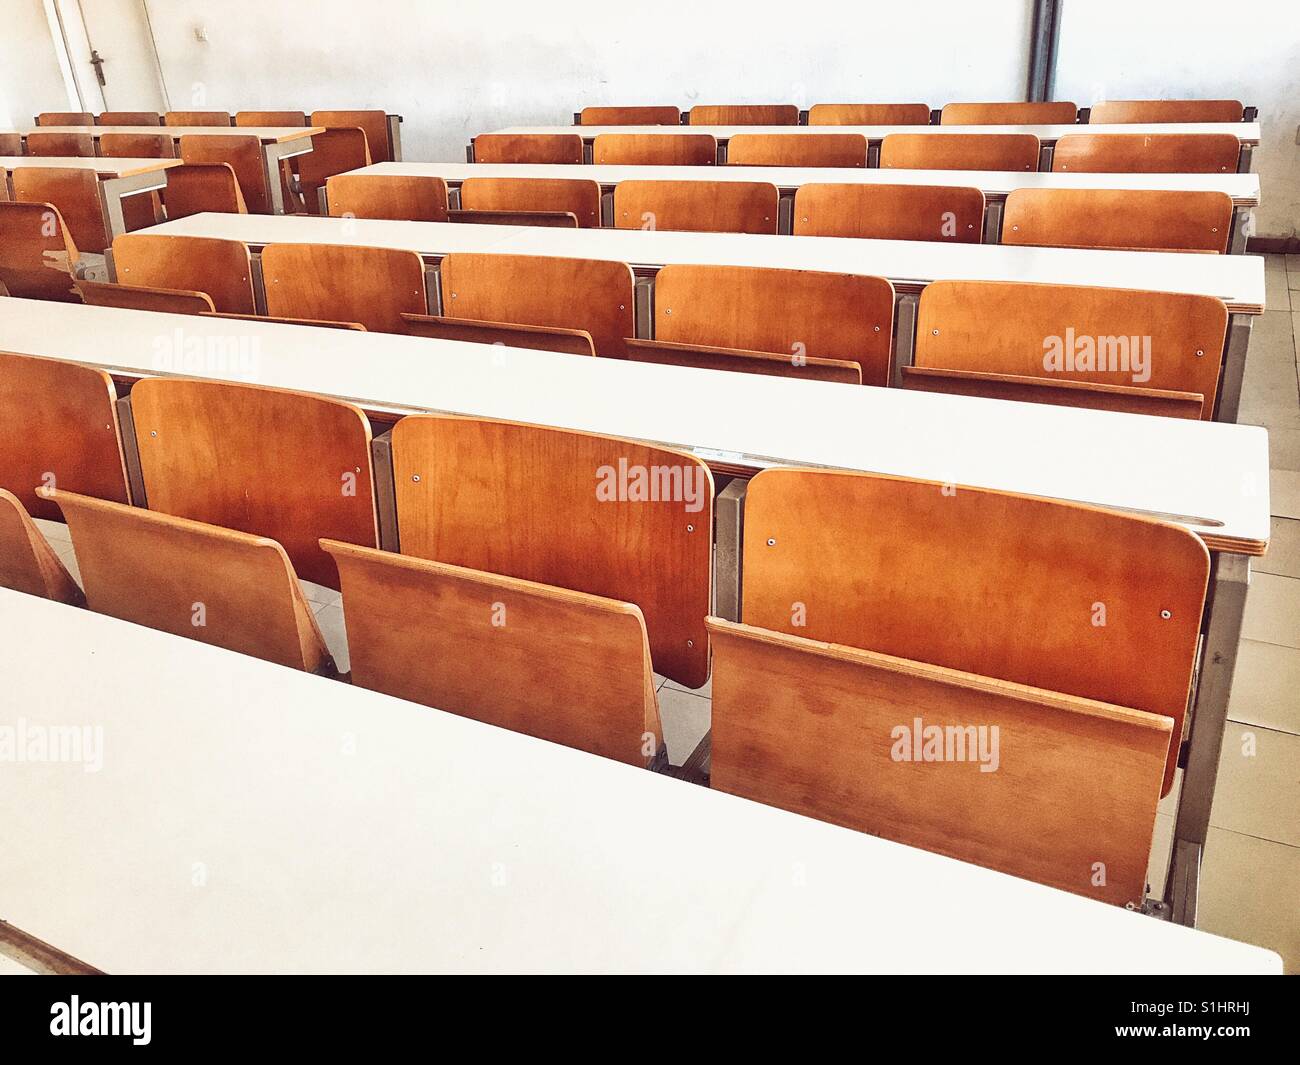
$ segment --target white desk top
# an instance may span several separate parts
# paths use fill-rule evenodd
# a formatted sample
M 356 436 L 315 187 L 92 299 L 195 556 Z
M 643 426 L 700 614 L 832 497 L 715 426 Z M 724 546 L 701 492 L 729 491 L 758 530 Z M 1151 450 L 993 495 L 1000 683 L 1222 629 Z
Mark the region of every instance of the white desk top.
M 86 169 L 94 170 L 101 178 L 115 178 L 164 169 L 181 164 L 180 159 L 101 157 L 56 157 L 9 156 L 0 158 L 0 170 L 11 171 L 18 169 L 45 168 Z
M 929 281 L 947 279 L 1044 282 L 1169 291 L 1218 296 L 1235 312 L 1262 313 L 1265 295 L 1264 259 L 1258 256 L 1231 256 L 959 244 L 847 238 L 602 229 L 569 229 L 292 216 L 200 214 L 155 226 L 141 232 L 236 239 L 257 246 L 280 241 L 407 248 L 433 258 L 456 251 L 482 251 L 613 260 L 651 271 L 668 263 L 734 265 L 818 270 L 888 277 L 899 290 L 917 292 Z
M 0 350 L 74 360 L 137 375 L 178 373 L 304 390 L 352 400 L 372 409 L 431 410 L 511 420 L 627 437 L 690 449 L 707 461 L 756 469 L 777 463 L 840 467 L 1040 495 L 1171 517 L 1193 528 L 1212 548 L 1259 555 L 1270 534 L 1267 433 L 1263 428 L 713 371 L 391 335 L 11 299 L 0 300 Z M 175 363 L 166 354 L 180 347 L 197 352 L 194 362 Z M 230 358 L 232 341 L 248 358 Z
M 607 188 L 626 180 L 766 181 L 786 190 L 813 183 L 896 184 L 977 187 L 991 199 L 1003 199 L 1013 190 L 1024 188 L 1071 189 L 1086 188 L 1193 191 L 1223 191 L 1232 197 L 1235 206 L 1255 206 L 1259 204 L 1260 184 L 1258 174 L 1099 174 L 851 168 L 708 166 L 641 166 L 408 162 L 381 162 L 352 172 L 358 174 L 443 177 L 452 187 L 471 177 L 504 178 L 583 178 L 597 181 Z
M 262 143 L 279 143 L 324 132 L 324 127 L 261 127 L 207 126 L 95 126 L 35 126 L 0 131 L 7 133 L 19 133 L 24 137 L 33 133 L 50 132 L 82 134 L 89 134 L 96 138 L 106 133 L 145 134 L 169 134 L 175 139 L 189 135 L 235 135 L 256 136 Z
M 58 726 L 102 727 L 102 768 L 59 762 L 5 764 L 0 775 L 0 919 L 108 972 L 746 971 L 1280 973 L 1278 955 L 492 727 L 81 610 L 0 590 L 0 669 L 8 693 L 0 723 L 13 729 Z
M 1259 144 L 1260 123 L 1235 123 L 1055 124 L 1025 125 L 933 125 L 775 126 L 720 126 L 702 125 L 680 126 L 599 126 L 593 125 L 513 126 L 491 131 L 504 134 L 563 133 L 579 133 L 586 141 L 607 133 L 633 133 L 656 134 L 704 133 L 713 135 L 720 143 L 737 134 L 750 133 L 791 135 L 857 133 L 874 143 L 894 133 L 937 135 L 981 133 L 986 134 L 1026 133 L 1036 135 L 1043 144 L 1052 144 L 1062 136 L 1081 133 L 1128 134 L 1185 133 L 1189 134 L 1230 133 L 1244 143 Z

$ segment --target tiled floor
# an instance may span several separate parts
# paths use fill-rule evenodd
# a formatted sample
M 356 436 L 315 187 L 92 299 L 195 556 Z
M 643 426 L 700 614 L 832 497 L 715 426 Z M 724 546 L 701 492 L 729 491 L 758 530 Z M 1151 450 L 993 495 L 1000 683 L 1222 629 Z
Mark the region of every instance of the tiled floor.
M 1300 973 L 1300 393 L 1297 340 L 1300 330 L 1300 256 L 1268 256 L 1267 312 L 1255 327 L 1242 402 L 1242 421 L 1266 426 L 1270 431 L 1273 538 L 1268 555 L 1254 565 L 1241 647 L 1203 870 L 1199 925 L 1206 930 L 1278 950 L 1289 973 Z M 661 715 L 671 763 L 682 764 L 709 727 L 711 686 L 693 692 L 657 676 Z M 303 585 L 341 671 L 349 669 L 342 608 L 337 593 L 315 585 Z M 1167 864 L 1178 783 L 1160 807 L 1149 874 L 1154 895 L 1161 892 Z M 60 555 L 75 568 L 65 526 L 41 523 Z

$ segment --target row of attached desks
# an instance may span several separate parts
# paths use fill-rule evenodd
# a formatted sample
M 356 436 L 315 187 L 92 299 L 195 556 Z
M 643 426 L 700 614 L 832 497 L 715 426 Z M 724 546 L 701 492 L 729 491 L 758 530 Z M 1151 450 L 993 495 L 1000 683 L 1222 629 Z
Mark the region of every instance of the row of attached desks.
M 385 176 L 441 177 L 447 184 L 455 207 L 459 207 L 458 192 L 464 180 L 471 178 L 585 179 L 599 182 L 603 194 L 602 225 L 613 226 L 612 195 L 616 184 L 628 180 L 765 182 L 776 186 L 781 196 L 778 231 L 787 234 L 793 232 L 793 199 L 800 187 L 809 184 L 916 185 L 979 188 L 987 201 L 983 241 L 996 244 L 1000 240 L 1003 209 L 1008 194 L 1018 189 L 1085 189 L 1179 191 L 1219 191 L 1231 196 L 1234 212 L 1229 245 L 1231 253 L 1244 253 L 1250 215 L 1261 200 L 1258 174 L 1088 174 L 1041 172 L 921 170 L 912 169 L 708 166 L 647 166 L 524 164 L 382 162 L 349 173 Z
M 84 169 L 93 171 L 98 179 L 101 205 L 111 238 L 127 232 L 122 203 L 129 197 L 148 194 L 166 187 L 166 169 L 182 164 L 180 159 L 85 157 L 0 157 L 0 199 L 14 199 L 13 175 L 16 170 L 30 168 Z
M 428 270 L 430 313 L 443 313 L 436 268 L 443 255 L 458 252 L 489 252 L 611 260 L 629 264 L 637 275 L 636 336 L 652 337 L 654 274 L 666 264 L 730 265 L 826 271 L 887 277 L 896 288 L 895 379 L 912 360 L 917 302 L 921 289 L 931 281 L 952 279 L 1051 283 L 1169 291 L 1215 296 L 1223 299 L 1230 313 L 1217 420 L 1236 421 L 1253 317 L 1263 312 L 1265 295 L 1264 261 L 1260 257 L 1024 247 L 842 238 L 607 229 L 570 229 L 293 216 L 201 214 L 152 227 L 141 232 L 236 239 L 258 252 L 265 244 L 291 242 L 387 247 L 414 250 L 423 256 Z
M 942 947 L 910 965 L 1081 969 L 1121 967 L 1146 938 L 1173 935 L 1167 925 L 961 865 L 932 897 L 929 878 L 879 863 L 942 863 L 946 860 L 702 791 L 546 744 L 236 656 L 219 662 L 233 680 L 196 685 L 191 664 L 225 652 L 146 632 L 42 603 L 15 614 L 0 595 L 0 655 L 10 691 L 42 694 L 7 706 L 110 725 L 123 761 L 105 760 L 126 797 L 96 790 L 93 779 L 29 767 L 0 775 L 0 799 L 13 843 L 0 854 L 3 918 L 85 961 L 111 968 L 193 968 L 330 967 L 344 949 L 378 967 L 482 963 L 485 967 L 576 966 L 648 966 L 909 968 L 894 946 L 899 913 L 923 912 Z M 1211 582 L 1164 900 L 1175 923 L 1191 925 L 1253 555 L 1263 554 L 1270 534 L 1267 432 L 1260 428 L 656 365 L 392 335 L 8 299 L 0 300 L 0 350 L 100 365 L 122 380 L 172 373 L 302 390 L 355 401 L 379 420 L 427 410 L 512 420 L 679 446 L 740 479 L 776 464 L 869 471 L 1060 498 L 1175 520 L 1198 533 L 1212 554 Z M 174 933 L 138 938 L 134 919 L 115 921 L 109 944 L 90 942 L 89 893 L 103 889 L 84 863 L 115 863 L 161 836 L 157 876 L 123 868 L 125 913 L 179 921 Z M 725 488 L 717 509 L 718 602 L 740 606 L 738 567 L 744 480 Z M 807 847 L 788 831 L 858 855 L 808 895 L 786 893 L 791 854 Z M 487 892 L 493 860 L 505 863 L 523 892 L 511 905 Z M 357 732 L 368 761 L 335 761 L 339 733 Z M 987 925 L 1001 946 L 977 964 L 963 950 Z M 439 907 L 414 903 L 431 893 L 459 913 L 464 931 L 441 927 Z M 269 833 L 267 846 L 251 845 L 269 871 L 240 858 L 244 832 Z M 211 862 L 213 893 L 194 891 L 189 863 Z M 199 802 L 199 821 L 176 814 L 172 804 L 194 794 L 223 799 Z M 757 929 L 746 900 L 766 898 L 782 884 Z M 210 923 L 235 920 L 244 935 L 212 940 Z M 367 929 L 385 951 L 358 956 L 357 929 Z M 1001 902 L 961 880 L 1011 885 Z M 568 907 L 582 916 L 582 934 L 544 907 Z M 709 953 L 717 932 L 740 928 L 723 954 Z M 132 655 L 81 634 L 141 643 Z M 1134 967 L 1162 968 L 1175 956 L 1141 955 Z M 457 808 L 457 828 L 428 811 Z M 45 656 L 56 646 L 64 657 L 52 671 Z M 451 892 L 459 877 L 483 891 Z M 46 868 L 65 898 L 33 871 Z M 40 612 L 60 636 L 42 635 Z M 321 869 L 325 848 L 340 867 Z M 610 875 L 589 883 L 593 863 Z
M 879 149 L 884 137 L 894 134 L 948 135 L 955 134 L 1033 134 L 1040 142 L 1039 170 L 1050 170 L 1055 143 L 1062 137 L 1073 134 L 1155 134 L 1166 133 L 1203 134 L 1228 133 L 1237 137 L 1241 146 L 1238 169 L 1244 172 L 1251 169 L 1254 149 L 1260 141 L 1260 124 L 1256 122 L 1235 123 L 1042 124 L 1006 125 L 946 125 L 930 126 L 908 125 L 780 126 L 723 126 L 701 125 L 677 126 L 514 126 L 491 131 L 500 134 L 578 134 L 583 138 L 589 163 L 592 143 L 597 136 L 610 133 L 663 134 L 703 133 L 714 136 L 718 144 L 718 164 L 725 163 L 727 144 L 732 136 L 739 134 L 772 134 L 792 136 L 844 133 L 863 135 L 868 143 L 867 167 L 879 166 Z M 472 143 L 467 150 L 467 160 L 473 161 Z

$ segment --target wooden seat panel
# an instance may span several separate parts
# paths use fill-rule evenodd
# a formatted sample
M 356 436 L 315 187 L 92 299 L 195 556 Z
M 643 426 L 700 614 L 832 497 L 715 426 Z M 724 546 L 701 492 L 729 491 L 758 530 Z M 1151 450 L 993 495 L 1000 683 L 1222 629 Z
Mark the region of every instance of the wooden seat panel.
M 862 383 L 861 365 L 853 361 L 803 357 L 796 361 L 793 356 L 731 348 L 629 338 L 627 342 L 629 357 L 635 361 L 721 371 L 738 372 L 857 385 Z
M 721 126 L 742 125 L 797 125 L 799 121 L 799 109 L 797 105 L 697 105 L 689 110 L 689 125 L 717 125 Z
M 328 177 L 325 183 L 330 216 L 415 221 L 446 222 L 448 217 L 448 196 L 446 184 L 443 178 L 398 175 L 341 174 Z
M 482 134 L 473 139 L 474 161 L 480 163 L 513 163 L 580 164 L 584 161 L 582 136 L 576 134 Z
M 23 167 L 13 170 L 12 181 L 15 202 L 36 204 L 53 204 L 57 209 L 78 250 L 102 254 L 110 242 L 110 238 L 97 176 L 92 170 L 56 167 Z
M 591 335 L 583 330 L 478 321 L 420 314 L 402 314 L 408 335 L 456 341 L 544 350 L 594 357 L 596 353 Z
M 33 132 L 28 134 L 26 140 L 28 155 L 47 157 L 78 157 L 87 158 L 95 155 L 93 135 L 86 133 L 53 132 Z
M 949 103 L 942 108 L 940 125 L 1051 125 L 1076 123 L 1079 109 L 1075 103 L 1064 101 L 1038 101 L 1033 102 Z
M 87 305 L 183 314 L 198 314 L 214 312 L 214 308 L 210 297 L 205 293 L 197 291 L 154 288 L 121 284 L 78 281 L 76 287 Z
M 175 220 L 204 212 L 244 214 L 247 210 L 238 179 L 233 168 L 228 163 L 202 164 L 191 163 L 168 168 L 164 196 L 168 220 Z
M 188 135 L 180 137 L 180 157 L 187 164 L 227 164 L 234 172 L 245 204 L 250 213 L 271 214 L 271 199 L 264 168 L 261 145 L 256 136 L 233 133 L 229 135 Z
M 16 496 L 0 487 L 0 587 L 74 606 L 84 605 L 85 600 L 81 590 Z
M 128 234 L 117 237 L 113 243 L 113 252 L 120 284 L 204 292 L 209 296 L 215 309 L 224 313 L 251 314 L 255 312 L 251 257 L 247 247 L 242 242 L 217 238 L 144 234 Z
M 422 313 L 428 310 L 423 261 L 418 253 L 406 250 L 342 245 L 300 244 L 271 244 L 263 249 L 261 259 L 267 313 L 272 316 L 357 322 L 370 331 L 403 332 L 402 312 Z
M 150 111 L 105 111 L 96 118 L 95 124 L 102 126 L 162 126 L 162 117 L 159 113 Z
M 163 125 L 170 127 L 188 127 L 192 126 L 207 127 L 228 127 L 232 125 L 231 115 L 226 112 L 202 110 L 192 110 L 190 111 L 167 111 L 163 117 Z
M 808 122 L 810 126 L 833 125 L 930 125 L 930 106 L 923 103 L 897 103 L 893 104 L 817 104 L 810 107 Z
M 1059 139 L 1053 153 L 1052 170 L 1058 172 L 1099 173 L 1236 173 L 1240 149 L 1239 139 L 1231 134 L 1081 134 L 1069 134 Z
M 879 166 L 883 168 L 1001 171 L 1037 171 L 1040 148 L 1038 137 L 1030 134 L 965 134 L 888 134 L 882 141 Z
M 594 106 L 583 108 L 580 115 L 582 125 L 608 126 L 613 125 L 664 125 L 675 126 L 680 124 L 681 118 L 680 110 L 674 106 Z
M 464 179 L 460 188 L 460 201 L 462 209 L 470 211 L 499 212 L 566 212 L 574 215 L 582 228 L 599 227 L 601 220 L 601 189 L 599 183 L 591 179 L 515 178 L 471 178 Z
M 1003 244 L 1141 250 L 1227 252 L 1234 206 L 1228 193 L 1211 191 L 1076 189 L 1013 189 L 1005 204 L 1002 228 Z
M 49 203 L 20 203 L 0 201 L 0 287 L 11 296 L 71 302 L 80 301 L 74 286 L 74 274 L 79 265 L 80 254 L 56 206 Z
M 89 112 L 42 112 L 36 118 L 36 126 L 90 126 L 95 124 L 94 115 Z
M 854 133 L 798 134 L 735 134 L 728 142 L 727 161 L 730 166 L 827 167 L 866 168 L 868 142 L 865 136 Z
M 368 147 L 368 137 L 364 130 L 358 127 L 329 128 L 312 137 L 312 150 L 294 159 L 301 189 L 308 213 L 320 213 L 319 194 L 331 177 L 369 166 L 374 158 Z
M 717 142 L 714 135 L 684 132 L 679 134 L 646 134 L 624 133 L 597 135 L 593 141 L 593 163 L 603 165 L 715 165 L 717 161 Z
M 775 185 L 763 182 L 625 180 L 616 185 L 614 195 L 614 220 L 615 228 L 706 232 L 777 233 L 779 194 Z
M 813 183 L 803 185 L 796 191 L 793 216 L 795 235 L 934 241 L 960 243 L 981 243 L 983 235 L 985 196 L 979 188 L 971 187 L 911 185 L 869 185 Z
M 1243 122 L 1244 110 L 1241 100 L 1141 100 L 1136 101 L 1106 101 L 1095 104 L 1090 110 L 1090 124 Z
M 388 116 L 383 110 L 315 110 L 310 117 L 310 125 L 323 127 L 329 130 L 340 128 L 359 128 L 365 133 L 367 150 L 373 162 L 393 161 L 394 157 L 389 132 Z M 315 149 L 315 138 L 313 138 L 313 152 Z

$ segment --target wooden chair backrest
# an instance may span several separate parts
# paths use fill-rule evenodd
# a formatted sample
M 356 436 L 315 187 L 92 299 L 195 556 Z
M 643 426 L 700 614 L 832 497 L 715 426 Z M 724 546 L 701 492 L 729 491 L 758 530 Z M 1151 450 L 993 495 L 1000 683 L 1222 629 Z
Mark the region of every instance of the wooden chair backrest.
M 634 605 L 568 589 L 326 540 L 322 545 L 336 560 L 343 590 L 352 684 L 633 765 L 648 767 L 662 744 L 650 650 L 641 611 Z
M 592 338 L 598 356 L 626 357 L 625 339 L 634 335 L 634 280 L 630 266 L 612 261 L 504 254 L 454 252 L 445 256 L 440 263 L 444 310 L 453 317 L 478 321 L 585 330 Z
M 233 170 L 249 213 L 268 214 L 271 210 L 271 201 L 264 168 L 261 146 L 256 136 L 233 133 L 229 135 L 197 134 L 180 137 L 180 158 L 187 164 L 228 164 Z
M 21 133 L 15 132 L 11 133 L 0 133 L 0 154 L 7 156 L 19 156 L 23 154 L 23 138 Z M 6 198 L 4 187 L 0 187 L 0 200 Z M 4 181 L 0 179 L 0 186 L 6 185 Z
M 865 168 L 868 143 L 865 135 L 853 133 L 764 134 L 735 134 L 728 142 L 727 161 L 730 165 L 801 167 L 850 167 Z
M 408 335 L 438 339 L 548 351 L 594 357 L 596 353 L 591 335 L 584 330 L 468 320 L 467 319 L 406 313 L 402 315 Z
M 691 108 L 689 114 L 689 125 L 797 125 L 799 120 L 799 109 L 797 105 L 697 105 Z
M 451 210 L 449 214 L 449 221 L 453 223 L 487 225 L 503 225 L 535 227 L 579 229 L 579 218 L 573 212 L 560 211 L 528 211 L 506 210 L 495 211 L 481 210 Z
M 462 209 L 476 211 L 569 212 L 577 218 L 579 226 L 584 228 L 599 227 L 601 218 L 601 189 L 599 183 L 592 179 L 518 178 L 470 177 L 461 182 L 460 201 Z
M 100 155 L 104 157 L 131 158 L 153 158 L 168 159 L 176 157 L 174 138 L 169 134 L 104 133 L 99 138 Z
M 806 357 L 797 360 L 792 356 L 773 353 L 715 346 L 675 343 L 665 341 L 628 338 L 627 345 L 629 358 L 634 361 L 720 371 L 741 372 L 763 375 L 857 385 L 862 383 L 861 365 L 853 361 Z
M 95 125 L 106 126 L 162 126 L 162 117 L 158 112 L 144 111 L 107 111 L 100 114 L 95 121 Z
M 233 124 L 237 127 L 301 127 L 307 125 L 307 116 L 303 111 L 281 110 L 279 111 L 239 111 L 233 117 Z
M 676 106 L 596 106 L 583 108 L 580 114 L 581 125 L 607 126 L 614 125 L 679 125 L 681 121 L 681 112 Z
M 1104 173 L 1236 173 L 1240 151 L 1239 139 L 1231 134 L 1092 134 L 1080 133 L 1059 138 L 1053 154 L 1052 170 L 1058 172 Z
M 209 296 L 215 309 L 224 313 L 255 313 L 252 263 L 248 248 L 242 242 L 216 238 L 146 234 L 126 234 L 116 238 L 112 244 L 119 284 L 203 292 Z
M 57 167 L 24 167 L 13 170 L 12 181 L 15 202 L 38 204 L 52 204 L 57 208 L 67 230 L 79 250 L 102 254 L 111 240 L 100 192 L 98 177 L 93 170 Z
M 80 280 L 75 285 L 87 305 L 183 314 L 200 314 L 214 311 L 212 300 L 205 292 L 191 290 L 182 290 Z
M 1038 101 L 1034 102 L 950 103 L 944 106 L 941 113 L 940 125 L 1033 125 L 1069 124 L 1077 122 L 1078 108 L 1075 103 L 1064 101 Z
M 1212 418 L 1228 318 L 1225 304 L 1215 296 L 1020 282 L 937 281 L 921 290 L 914 361 L 917 366 L 984 372 L 1200 394 L 1205 399 L 1203 418 Z
M 1039 140 L 1033 134 L 965 134 L 911 133 L 886 135 L 882 140 L 879 165 L 883 168 L 1036 172 L 1039 158 Z
M 1098 124 L 1242 122 L 1244 114 L 1243 103 L 1238 100 L 1140 100 L 1136 101 L 1105 101 L 1092 105 L 1088 122 Z
M 712 134 L 682 132 L 678 134 L 649 134 L 633 133 L 599 134 L 593 139 L 593 163 L 605 165 L 715 165 L 717 161 L 717 140 Z
M 1171 718 L 830 643 L 710 618 L 714 655 L 710 786 L 722 791 L 1118 905 L 1142 901 L 1165 757 L 1171 741 Z
M 312 137 L 312 150 L 296 159 L 301 187 L 308 193 L 307 202 L 309 209 L 315 209 L 315 190 L 325 187 L 330 177 L 371 165 L 373 158 L 364 129 L 357 128 L 332 128 Z
M 320 536 L 373 546 L 377 544 L 369 423 L 358 407 L 339 400 L 262 386 L 180 378 L 148 378 L 134 384 L 132 404 L 146 497 L 151 510 L 272 539 L 283 546 L 300 578 L 337 589 L 337 573 L 330 558 L 319 549 Z
M 73 286 L 73 272 L 80 258 L 78 250 L 56 206 L 48 203 L 0 202 L 0 284 L 10 296 L 74 302 L 80 301 Z
M 1212 252 L 1227 252 L 1233 213 L 1232 197 L 1221 191 L 1074 189 L 1018 189 L 1011 192 L 1005 203 L 1002 227 L 1002 244 L 1016 245 Z
M 333 662 L 286 552 L 275 540 L 64 491 L 40 490 L 44 499 L 58 504 L 66 517 L 89 609 L 104 615 L 309 672 L 333 672 Z
M 415 221 L 446 222 L 448 215 L 448 197 L 446 183 L 442 177 L 396 175 L 341 174 L 330 176 L 325 183 L 330 216 Z
M 59 360 L 0 353 L 0 486 L 12 493 L 33 518 L 61 520 L 60 511 L 35 495 L 37 486 L 59 487 L 125 503 L 130 499 L 116 407 L 116 394 L 111 376 L 105 371 Z
M 734 181 L 695 181 L 628 180 L 617 183 L 614 193 L 614 220 L 616 228 L 708 232 L 762 233 L 773 234 L 777 233 L 779 194 L 775 185 L 764 182 Z
M 87 133 L 47 132 L 32 132 L 27 135 L 27 154 L 31 156 L 50 157 L 94 157 L 94 137 Z
M 1088 506 L 995 491 L 869 474 L 793 469 L 761 471 L 749 484 L 745 514 L 742 622 L 755 626 L 1161 715 L 1174 720 L 1173 737 L 1181 738 L 1208 579 L 1209 553 L 1193 532 L 1169 523 Z M 1168 749 L 1164 788 L 1168 791 L 1177 757 L 1177 742 Z
M 314 319 L 296 318 L 251 314 L 237 314 L 203 311 L 205 316 L 234 320 L 305 326 L 354 331 L 366 331 L 365 327 L 359 323 Z
M 404 417 L 391 432 L 401 553 L 603 596 L 637 605 L 644 615 L 656 671 L 694 689 L 705 683 L 708 672 L 708 646 L 703 624 L 711 598 L 713 483 L 708 467 L 693 455 L 616 438 L 508 422 L 437 415 Z
M 36 117 L 36 126 L 90 126 L 95 124 L 94 115 L 88 112 L 43 112 Z
M 0 487 L 0 587 L 74 606 L 82 606 L 85 600 L 79 587 L 16 496 Z
M 390 138 L 387 113 L 381 110 L 322 110 L 311 113 L 310 125 L 323 127 L 329 130 L 340 128 L 359 128 L 365 132 L 367 145 L 371 159 L 375 162 L 390 161 L 394 159 Z M 313 151 L 316 144 L 313 137 Z
M 934 241 L 957 243 L 982 243 L 985 197 L 979 187 L 813 183 L 800 186 L 795 195 L 793 225 L 795 235 Z
M 174 220 L 205 212 L 244 214 L 248 211 L 235 170 L 227 163 L 197 164 L 192 163 L 168 168 L 166 175 L 167 183 L 164 198 L 168 219 Z
M 578 164 L 583 163 L 583 147 L 582 136 L 576 134 L 486 134 L 475 137 L 473 142 L 475 163 L 517 163 Z
M 930 125 L 930 106 L 923 103 L 895 103 L 891 104 L 817 104 L 810 107 L 808 122 L 810 126 L 833 125 Z
M 370 331 L 403 332 L 402 312 L 423 313 L 428 309 L 423 260 L 417 252 L 398 249 L 316 244 L 270 244 L 262 250 L 261 261 L 267 313 L 275 316 L 358 322 Z
M 228 127 L 232 125 L 231 115 L 225 112 L 215 111 L 170 111 L 165 113 L 163 120 L 163 125 L 171 127 Z
M 655 339 L 668 342 L 774 353 L 788 359 L 797 356 L 845 360 L 859 364 L 865 384 L 884 385 L 889 377 L 894 296 L 892 284 L 884 278 L 813 271 L 744 267 L 743 266 L 667 265 L 656 276 Z

